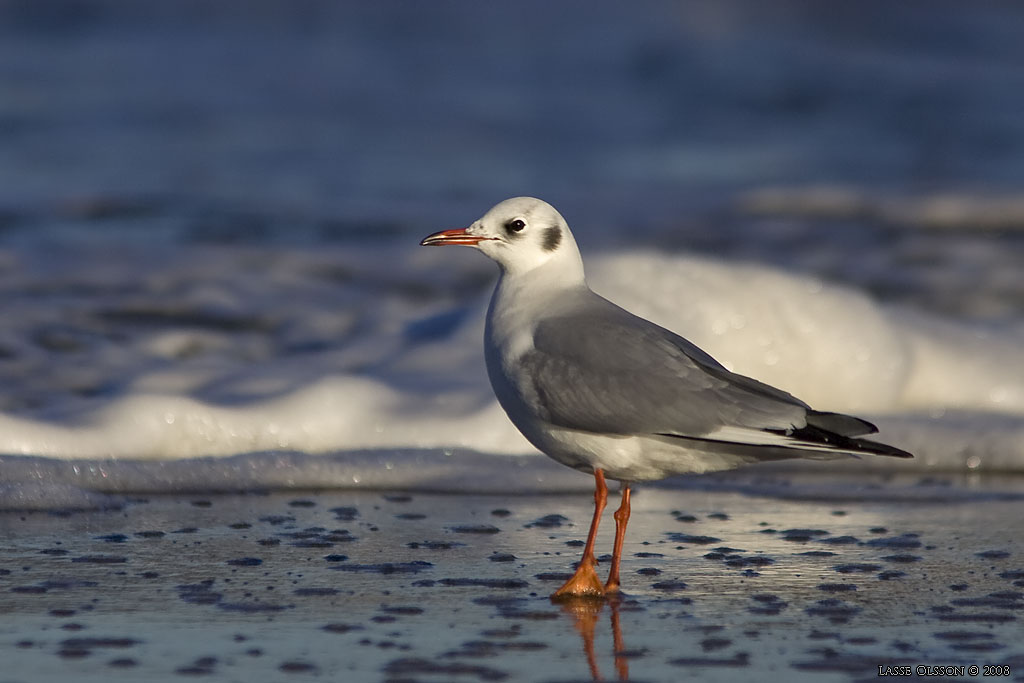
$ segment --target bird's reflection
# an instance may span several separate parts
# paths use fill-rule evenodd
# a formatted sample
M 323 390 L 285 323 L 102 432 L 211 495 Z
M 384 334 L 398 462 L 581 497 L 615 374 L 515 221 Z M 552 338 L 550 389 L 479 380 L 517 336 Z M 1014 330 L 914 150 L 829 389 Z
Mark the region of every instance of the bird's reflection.
M 581 598 L 561 599 L 557 601 L 563 612 L 573 618 L 574 626 L 582 638 L 583 650 L 592 678 L 597 681 L 604 680 L 598 664 L 598 658 L 595 648 L 595 631 L 600 621 L 602 612 L 607 608 L 610 613 L 614 665 L 618 681 L 629 681 L 628 653 L 625 648 L 621 627 L 620 612 L 622 605 L 622 598 L 618 596 L 611 596 L 600 601 L 590 598 Z

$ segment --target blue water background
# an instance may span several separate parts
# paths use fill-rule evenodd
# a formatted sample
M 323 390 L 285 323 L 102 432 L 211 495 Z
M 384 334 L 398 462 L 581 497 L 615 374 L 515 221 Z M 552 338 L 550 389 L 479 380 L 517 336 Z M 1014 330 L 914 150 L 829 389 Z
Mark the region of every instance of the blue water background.
M 8 241 L 77 233 L 76 239 L 98 239 L 104 228 L 183 240 L 361 240 L 464 223 L 507 195 L 530 194 L 548 198 L 577 224 L 628 227 L 630 237 L 662 232 L 700 209 L 720 205 L 740 190 L 775 185 L 840 184 L 899 195 L 927 190 L 1016 191 L 1024 178 L 1024 8 L 1019 3 L 615 2 L 241 2 L 31 1 L 0 2 L 0 200 Z

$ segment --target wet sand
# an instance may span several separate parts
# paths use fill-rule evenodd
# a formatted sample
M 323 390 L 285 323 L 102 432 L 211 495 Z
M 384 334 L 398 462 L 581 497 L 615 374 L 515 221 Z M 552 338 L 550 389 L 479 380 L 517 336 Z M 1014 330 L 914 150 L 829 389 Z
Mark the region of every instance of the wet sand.
M 411 681 L 740 680 L 878 680 L 878 666 L 1005 665 L 1011 673 L 992 680 L 1024 680 L 1024 518 L 1019 481 L 991 476 L 951 485 L 961 502 L 902 501 L 899 494 L 879 499 L 811 500 L 746 495 L 733 490 L 638 489 L 622 568 L 624 594 L 617 601 L 552 604 L 547 597 L 573 568 L 589 522 L 591 499 L 586 493 L 507 496 L 365 491 L 147 497 L 107 511 L 0 513 L 3 542 L 0 546 L 0 681 L 279 680 Z M 850 489 L 886 490 L 886 479 L 846 473 Z M 598 552 L 610 552 L 612 519 L 607 513 Z

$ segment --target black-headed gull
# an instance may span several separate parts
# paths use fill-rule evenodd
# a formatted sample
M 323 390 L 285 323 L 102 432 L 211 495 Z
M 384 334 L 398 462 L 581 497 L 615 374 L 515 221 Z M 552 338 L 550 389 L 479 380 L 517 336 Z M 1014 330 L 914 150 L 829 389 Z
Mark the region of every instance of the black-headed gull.
M 552 206 L 536 198 L 516 197 L 499 203 L 467 228 L 441 231 L 425 238 L 421 245 L 473 245 L 499 264 L 501 272 L 486 317 L 485 354 L 488 374 L 497 399 L 513 423 L 534 446 L 558 462 L 595 475 L 595 510 L 583 557 L 574 575 L 552 597 L 599 596 L 618 591 L 622 545 L 630 511 L 630 483 L 681 474 L 723 470 L 758 461 L 868 454 L 909 458 L 911 453 L 860 437 L 878 431 L 870 422 L 851 416 L 815 410 L 786 392 L 732 372 L 683 337 L 632 314 L 589 290 L 580 254 L 566 221 Z M 594 541 L 607 497 L 605 476 L 622 482 L 622 502 L 615 514 L 616 532 L 609 578 L 603 586 L 595 571 Z

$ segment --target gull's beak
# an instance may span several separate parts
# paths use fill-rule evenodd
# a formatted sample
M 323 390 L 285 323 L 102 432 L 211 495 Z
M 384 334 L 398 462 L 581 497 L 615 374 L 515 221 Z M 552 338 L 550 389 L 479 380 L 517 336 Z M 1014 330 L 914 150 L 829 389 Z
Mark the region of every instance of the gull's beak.
M 480 242 L 489 238 L 468 234 L 466 228 L 460 228 L 441 231 L 430 235 L 421 241 L 421 246 L 433 246 L 460 245 L 475 246 Z

